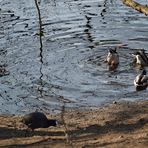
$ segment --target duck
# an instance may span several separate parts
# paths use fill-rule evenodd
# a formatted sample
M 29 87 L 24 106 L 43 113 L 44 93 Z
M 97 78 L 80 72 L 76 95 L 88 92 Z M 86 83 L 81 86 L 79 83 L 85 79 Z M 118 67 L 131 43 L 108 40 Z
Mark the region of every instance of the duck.
M 145 90 L 148 86 L 148 76 L 146 74 L 146 70 L 144 69 L 141 74 L 137 75 L 134 81 L 134 85 L 136 89 L 136 91 L 138 91 Z
M 106 61 L 109 67 L 109 70 L 113 70 L 117 68 L 119 64 L 119 56 L 116 50 L 117 49 L 112 49 L 111 47 L 108 51 L 108 52 L 107 56 Z
M 38 128 L 48 128 L 50 126 L 57 126 L 57 121 L 53 119 L 51 119 L 49 120 L 44 113 L 40 112 L 36 112 L 38 111 L 27 114 L 23 116 L 22 121 L 27 127 L 33 131 L 34 130 Z
M 135 65 L 140 65 L 141 67 L 148 66 L 148 58 L 144 50 L 145 49 L 143 49 L 138 51 L 134 54 L 131 54 L 134 56 L 134 60 L 133 63 L 137 64 Z

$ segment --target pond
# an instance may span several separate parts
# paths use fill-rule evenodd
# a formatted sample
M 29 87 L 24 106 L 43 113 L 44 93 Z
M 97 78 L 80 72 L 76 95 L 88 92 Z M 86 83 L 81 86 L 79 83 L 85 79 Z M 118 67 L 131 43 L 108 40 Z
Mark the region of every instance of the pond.
M 37 110 L 54 113 L 60 111 L 63 104 L 68 108 L 91 107 L 97 107 L 103 104 L 113 102 L 111 101 L 126 100 L 135 101 L 141 99 L 148 99 L 147 90 L 136 92 L 133 83 L 134 78 L 140 72 L 131 65 L 133 59 L 132 54 L 136 49 L 143 48 L 148 52 L 148 17 L 128 7 L 123 5 L 121 0 L 40 0 L 39 6 L 41 13 L 44 35 L 42 38 L 43 44 L 43 48 L 41 49 L 38 35 L 39 31 L 39 26 L 38 15 L 34 0 L 0 0 L 1 7 L 0 10 L 0 59 L 1 63 L 0 67 L 5 69 L 0 78 L 0 114 L 21 114 Z M 117 48 L 120 58 L 120 63 L 117 69 L 112 72 L 108 70 L 107 66 L 104 62 L 107 52 L 110 47 Z M 138 1 L 143 4 L 147 4 L 147 0 Z

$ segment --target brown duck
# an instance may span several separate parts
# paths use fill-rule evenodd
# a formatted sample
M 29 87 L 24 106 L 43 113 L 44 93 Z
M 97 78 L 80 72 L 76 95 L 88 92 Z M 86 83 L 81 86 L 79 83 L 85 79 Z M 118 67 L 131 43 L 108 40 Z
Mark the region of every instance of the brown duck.
M 109 67 L 109 70 L 113 70 L 117 68 L 119 63 L 119 56 L 116 50 L 117 49 L 111 49 L 111 47 L 108 51 L 107 57 L 105 61 L 106 61 Z
M 134 57 L 134 65 L 135 63 L 138 67 L 138 65 L 142 67 L 147 66 L 148 66 L 148 58 L 144 50 L 144 49 L 137 51 L 136 53 L 132 54 Z
M 144 70 L 143 69 L 142 73 L 137 76 L 136 77 L 134 81 L 134 85 L 137 91 L 145 90 L 148 86 L 148 76 L 146 75 L 146 71 Z

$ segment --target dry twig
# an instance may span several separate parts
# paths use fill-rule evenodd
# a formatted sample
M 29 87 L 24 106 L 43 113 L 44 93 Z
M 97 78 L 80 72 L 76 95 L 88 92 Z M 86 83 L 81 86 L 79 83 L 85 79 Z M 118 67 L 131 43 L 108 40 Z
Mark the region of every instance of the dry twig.
M 148 6 L 144 5 L 142 5 L 132 0 L 122 0 L 123 4 L 124 4 L 142 13 L 143 13 L 148 16 Z
M 68 129 L 64 118 L 65 108 L 65 102 L 62 107 L 61 114 L 61 116 L 62 122 L 64 126 L 64 130 L 65 136 L 67 140 L 67 144 L 68 142 L 69 144 L 72 148 L 74 148 L 74 147 L 71 140 L 70 139 L 70 135 L 68 133 Z

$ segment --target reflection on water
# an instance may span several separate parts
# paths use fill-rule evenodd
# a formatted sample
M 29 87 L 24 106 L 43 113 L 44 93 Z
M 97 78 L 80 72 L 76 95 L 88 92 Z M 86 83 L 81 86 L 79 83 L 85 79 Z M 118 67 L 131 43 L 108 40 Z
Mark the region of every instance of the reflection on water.
M 14 0 L 13 2 L 9 0 L 4 0 L 0 2 L 1 6 L 0 13 L 0 42 L 1 46 L 0 51 L 0 58 L 1 62 L 0 67 L 4 67 L 6 74 L 0 76 L 1 87 L 0 85 L 0 113 L 22 113 L 37 110 L 35 109 L 53 112 L 51 111 L 59 110 L 64 101 L 67 107 L 77 107 L 98 106 L 103 103 L 110 102 L 114 100 L 128 100 L 147 99 L 147 91 L 136 92 L 133 84 L 133 80 L 139 71 L 131 66 L 132 58 L 131 53 L 139 48 L 144 48 L 148 53 L 148 36 L 148 17 L 145 16 L 123 5 L 121 1 L 113 0 L 47 0 L 41 0 L 39 4 L 41 11 L 44 36 L 42 37 L 43 47 L 40 48 L 39 36 L 36 35 L 39 33 L 39 26 L 37 13 L 34 1 L 30 0 Z M 109 72 L 104 61 L 109 47 L 117 47 L 120 57 L 120 63 L 116 71 Z M 139 2 L 146 4 L 147 0 L 140 0 Z

